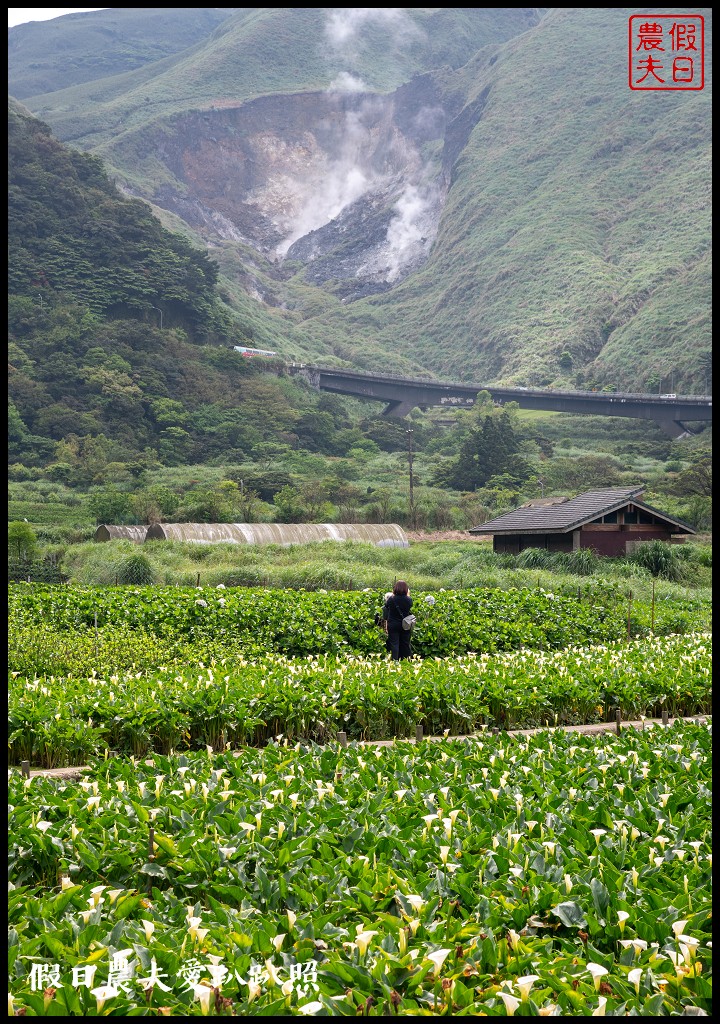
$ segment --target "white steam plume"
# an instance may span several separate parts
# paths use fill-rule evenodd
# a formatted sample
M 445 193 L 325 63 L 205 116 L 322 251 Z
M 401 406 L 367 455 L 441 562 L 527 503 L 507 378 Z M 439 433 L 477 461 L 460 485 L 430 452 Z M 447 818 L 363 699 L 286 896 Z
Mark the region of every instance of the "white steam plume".
M 395 8 L 349 8 L 347 9 L 330 9 L 326 26 L 326 32 L 332 44 L 340 48 L 351 42 L 356 35 L 361 32 L 365 25 L 373 23 L 386 25 L 390 28 L 406 31 L 410 28 L 414 28 L 413 24 L 403 9 Z
M 328 92 L 343 93 L 357 93 L 367 91 L 367 86 L 361 79 L 348 72 L 340 72 L 327 89 Z
M 413 185 L 408 185 L 396 204 L 396 215 L 389 224 L 386 239 L 388 254 L 388 270 L 386 278 L 388 282 L 394 281 L 410 260 L 433 239 L 436 229 L 433 214 L 433 209 L 438 197 L 434 189 L 421 190 Z
M 277 254 L 282 258 L 296 240 L 330 222 L 346 207 L 368 191 L 376 181 L 376 175 L 369 169 L 367 160 L 363 159 L 370 147 L 370 134 L 367 127 L 363 124 L 361 112 L 348 111 L 345 115 L 340 156 L 324 164 L 311 179 L 300 186 L 299 203 L 299 212 L 293 216 L 290 232 L 277 248 Z

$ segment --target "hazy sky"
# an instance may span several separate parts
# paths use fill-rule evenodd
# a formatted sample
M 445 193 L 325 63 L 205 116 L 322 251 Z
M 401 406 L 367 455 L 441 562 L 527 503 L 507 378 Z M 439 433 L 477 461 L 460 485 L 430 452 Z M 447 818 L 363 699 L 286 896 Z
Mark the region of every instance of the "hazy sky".
M 35 21 L 44 21 L 54 19 L 67 14 L 76 13 L 85 13 L 100 10 L 105 10 L 104 8 L 62 9 L 38 9 L 16 8 L 8 8 L 8 27 L 13 27 L 25 23 Z

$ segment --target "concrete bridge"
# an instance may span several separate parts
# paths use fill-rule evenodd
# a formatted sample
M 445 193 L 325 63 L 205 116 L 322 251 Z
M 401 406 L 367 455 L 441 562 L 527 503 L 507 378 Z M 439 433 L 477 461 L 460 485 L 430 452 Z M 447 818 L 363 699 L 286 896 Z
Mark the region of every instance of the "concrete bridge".
M 470 408 L 481 391 L 487 391 L 497 404 L 514 401 L 522 408 L 563 412 L 584 415 L 615 416 L 653 420 L 671 436 L 678 437 L 691 433 L 684 423 L 712 422 L 712 396 L 669 396 L 611 392 L 557 391 L 488 385 L 437 382 L 420 378 L 409 378 L 387 374 L 372 374 L 293 363 L 288 366 L 291 373 L 300 375 L 318 389 L 355 397 L 385 402 L 384 416 L 404 417 L 416 407 L 443 406 L 447 408 Z

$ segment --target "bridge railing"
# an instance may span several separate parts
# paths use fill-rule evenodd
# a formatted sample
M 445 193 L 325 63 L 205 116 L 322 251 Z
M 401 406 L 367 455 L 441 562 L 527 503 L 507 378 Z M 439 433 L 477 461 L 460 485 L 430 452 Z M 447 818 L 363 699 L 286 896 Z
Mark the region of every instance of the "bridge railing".
M 529 388 L 521 386 L 485 384 L 445 381 L 424 377 L 408 377 L 390 372 L 376 373 L 367 373 L 335 367 L 322 367 L 312 364 L 296 363 L 289 363 L 290 368 L 303 369 L 324 373 L 343 375 L 360 379 L 397 381 L 408 385 L 419 384 L 476 391 L 488 390 L 510 395 L 519 392 L 527 395 L 580 397 L 601 400 L 637 400 L 665 405 L 687 402 L 712 404 L 712 395 L 685 395 L 677 394 L 671 397 L 646 393 L 628 393 L 613 391 L 579 390 L 556 390 L 548 388 Z

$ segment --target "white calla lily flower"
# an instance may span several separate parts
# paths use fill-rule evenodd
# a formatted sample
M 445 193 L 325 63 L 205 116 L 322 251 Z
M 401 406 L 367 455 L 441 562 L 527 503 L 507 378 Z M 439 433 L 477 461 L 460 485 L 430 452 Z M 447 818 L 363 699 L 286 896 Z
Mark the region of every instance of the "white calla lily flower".
M 500 996 L 504 1003 L 507 1016 L 514 1016 L 515 1012 L 520 1005 L 521 1001 L 516 997 L 510 993 L 501 990 L 498 994 Z
M 194 999 L 200 1001 L 201 1013 L 204 1016 L 210 1014 L 210 1005 L 213 994 L 213 989 L 204 984 L 198 984 L 193 986 L 194 994 Z
M 528 1000 L 530 991 L 535 981 L 539 980 L 539 976 L 533 975 L 528 975 L 516 979 L 515 984 L 520 993 L 521 1001 L 524 1002 Z
M 628 972 L 628 981 L 634 985 L 636 993 L 639 997 L 640 988 L 640 984 L 643 974 L 642 968 L 636 968 Z
M 608 969 L 601 965 L 593 962 L 588 962 L 586 965 L 586 970 L 592 975 L 595 987 L 595 990 L 599 992 L 602 977 L 608 974 Z
M 435 966 L 435 973 L 439 973 L 445 960 L 452 950 L 447 948 L 443 948 L 426 955 L 425 959 L 431 960 Z
M 356 936 L 355 941 L 361 956 L 364 956 L 371 940 L 378 932 L 374 930 L 362 930 Z
M 101 1011 L 107 999 L 113 998 L 120 994 L 120 990 L 111 985 L 108 984 L 91 989 L 91 995 L 95 996 L 96 1000 L 98 1013 Z

